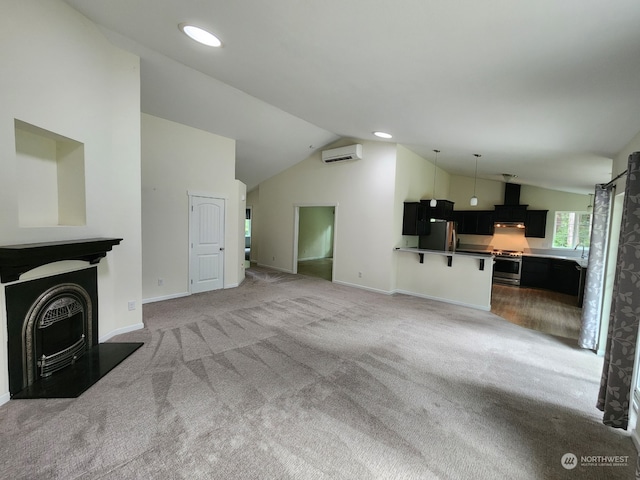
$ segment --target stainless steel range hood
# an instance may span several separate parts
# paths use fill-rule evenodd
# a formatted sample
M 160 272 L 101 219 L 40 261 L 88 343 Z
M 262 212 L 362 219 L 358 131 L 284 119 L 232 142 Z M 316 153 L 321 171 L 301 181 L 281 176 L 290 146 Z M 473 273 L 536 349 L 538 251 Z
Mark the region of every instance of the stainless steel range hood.
M 512 222 L 506 221 L 508 222 L 495 222 L 494 224 L 494 228 L 507 228 L 522 229 L 526 228 L 524 222 Z

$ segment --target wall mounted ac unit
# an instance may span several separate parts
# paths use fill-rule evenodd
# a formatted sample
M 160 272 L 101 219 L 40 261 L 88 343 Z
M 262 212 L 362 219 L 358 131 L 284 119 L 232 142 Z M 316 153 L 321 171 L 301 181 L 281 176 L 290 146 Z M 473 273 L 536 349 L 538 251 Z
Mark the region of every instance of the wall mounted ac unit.
M 351 145 L 322 151 L 321 153 L 322 157 L 322 161 L 325 163 L 331 163 L 352 160 L 357 160 L 362 158 L 362 145 L 360 144 Z

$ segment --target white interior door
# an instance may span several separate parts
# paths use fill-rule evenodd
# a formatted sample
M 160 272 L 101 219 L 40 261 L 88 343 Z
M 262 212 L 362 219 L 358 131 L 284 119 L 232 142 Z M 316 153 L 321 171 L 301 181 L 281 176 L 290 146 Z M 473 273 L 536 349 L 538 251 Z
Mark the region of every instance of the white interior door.
M 224 221 L 225 203 L 223 199 L 199 196 L 190 196 L 190 293 L 196 293 L 223 288 L 224 284 Z

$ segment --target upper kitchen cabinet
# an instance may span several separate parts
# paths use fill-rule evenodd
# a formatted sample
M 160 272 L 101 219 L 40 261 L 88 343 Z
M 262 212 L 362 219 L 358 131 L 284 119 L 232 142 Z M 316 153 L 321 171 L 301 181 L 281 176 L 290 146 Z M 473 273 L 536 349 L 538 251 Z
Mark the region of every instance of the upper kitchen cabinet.
M 548 210 L 526 210 L 525 227 L 525 236 L 528 237 L 545 238 L 546 230 L 546 225 Z
M 429 235 L 431 227 L 428 214 L 428 206 L 420 202 L 404 202 L 403 226 L 402 235 Z
M 477 226 L 477 230 L 476 234 L 481 235 L 494 235 L 494 211 L 478 211 Z
M 454 220 L 454 202 L 446 200 L 442 200 L 438 199 L 435 207 L 430 207 L 430 200 L 421 200 L 421 203 L 428 208 L 428 214 L 429 218 L 447 220 Z
M 462 234 L 487 235 L 493 235 L 494 229 L 493 211 L 483 210 L 463 210 L 454 212 L 454 219 L 457 223 L 457 233 Z
M 457 224 L 457 234 L 475 234 L 477 230 L 477 218 L 478 216 L 476 211 L 454 211 L 454 219 Z
M 524 222 L 526 219 L 527 205 L 496 205 L 494 213 L 494 222 Z

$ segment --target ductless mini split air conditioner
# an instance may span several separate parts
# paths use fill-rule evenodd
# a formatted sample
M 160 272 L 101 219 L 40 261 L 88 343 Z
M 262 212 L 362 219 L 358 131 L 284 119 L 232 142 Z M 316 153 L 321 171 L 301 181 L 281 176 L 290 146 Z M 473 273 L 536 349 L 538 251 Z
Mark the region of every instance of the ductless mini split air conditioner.
M 362 158 L 362 145 L 360 144 L 351 145 L 322 151 L 321 153 L 322 157 L 322 161 L 325 163 L 332 163 L 353 160 L 358 160 Z

